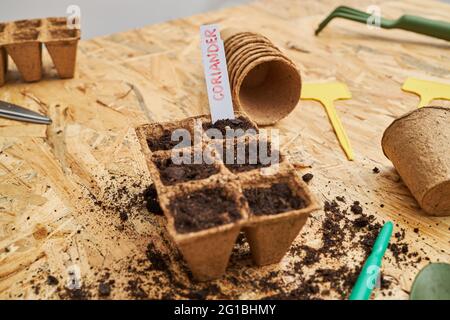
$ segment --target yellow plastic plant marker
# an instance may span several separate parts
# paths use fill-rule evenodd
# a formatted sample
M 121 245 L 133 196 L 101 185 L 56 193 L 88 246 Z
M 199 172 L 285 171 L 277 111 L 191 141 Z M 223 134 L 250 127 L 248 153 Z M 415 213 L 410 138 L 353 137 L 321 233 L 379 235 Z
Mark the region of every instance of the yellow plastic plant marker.
M 345 131 L 334 106 L 334 101 L 338 100 L 349 99 L 352 97 L 350 92 L 346 84 L 338 82 L 332 82 L 328 83 L 307 83 L 302 85 L 301 100 L 314 100 L 319 102 L 324 106 L 339 141 L 349 161 L 350 160 L 354 160 L 354 154 L 350 144 L 350 142 Z
M 441 83 L 433 81 L 417 79 L 415 78 L 408 78 L 404 83 L 402 87 L 403 91 L 414 93 L 420 97 L 419 108 L 428 105 L 433 100 L 437 99 L 450 100 L 450 84 Z

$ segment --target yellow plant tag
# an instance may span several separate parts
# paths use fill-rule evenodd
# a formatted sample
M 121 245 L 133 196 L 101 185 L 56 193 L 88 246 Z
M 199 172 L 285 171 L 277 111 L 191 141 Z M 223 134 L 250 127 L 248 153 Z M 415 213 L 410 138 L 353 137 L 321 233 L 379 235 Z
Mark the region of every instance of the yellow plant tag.
M 349 161 L 350 160 L 354 160 L 354 154 L 347 135 L 341 122 L 334 106 L 334 101 L 338 100 L 349 99 L 352 97 L 350 92 L 346 84 L 339 82 L 331 82 L 327 83 L 307 83 L 302 85 L 301 100 L 314 100 L 319 102 L 324 106 L 339 141 Z
M 432 81 L 413 78 L 408 78 L 404 83 L 402 87 L 403 91 L 414 93 L 420 97 L 419 108 L 430 104 L 431 101 L 437 99 L 450 100 L 450 84 L 448 84 Z

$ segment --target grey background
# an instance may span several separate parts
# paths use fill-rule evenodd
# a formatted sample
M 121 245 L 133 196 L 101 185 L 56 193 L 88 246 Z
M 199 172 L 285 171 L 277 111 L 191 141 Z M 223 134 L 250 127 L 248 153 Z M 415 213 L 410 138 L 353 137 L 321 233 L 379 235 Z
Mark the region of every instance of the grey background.
M 188 16 L 199 13 L 249 2 L 249 0 L 36 0 L 0 0 L 0 21 L 6 21 L 30 18 L 46 17 L 51 16 L 66 16 L 66 10 L 69 5 L 78 5 L 81 10 L 81 23 L 83 30 L 83 38 L 87 39 L 95 36 L 104 35 L 165 21 L 180 17 Z
M 251 0 L 0 0 L 0 21 L 5 21 L 29 18 L 45 17 L 50 16 L 65 16 L 67 7 L 73 4 L 78 5 L 81 9 L 81 16 L 84 39 L 126 30 L 185 16 L 248 2 Z M 441 0 L 449 3 L 450 0 Z M 424 0 L 424 5 L 426 5 L 426 0 Z

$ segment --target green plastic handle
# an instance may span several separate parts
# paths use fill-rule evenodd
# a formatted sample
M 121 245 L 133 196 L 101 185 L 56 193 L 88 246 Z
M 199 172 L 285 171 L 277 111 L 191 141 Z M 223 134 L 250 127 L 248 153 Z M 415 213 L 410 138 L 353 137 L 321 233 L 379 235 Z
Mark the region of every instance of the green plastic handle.
M 388 29 L 397 28 L 417 33 L 426 35 L 445 40 L 450 41 L 450 23 L 444 21 L 434 20 L 412 15 L 404 15 L 391 23 L 388 23 L 382 26 L 383 27 Z
M 389 221 L 390 222 L 385 223 L 378 236 L 375 242 L 370 255 L 365 262 L 350 295 L 349 300 L 368 300 L 377 283 L 379 277 L 382 259 L 388 246 L 393 229 L 393 223 Z
M 392 20 L 381 17 L 380 22 L 381 22 L 380 27 L 387 29 L 394 29 L 396 28 L 421 34 L 445 40 L 450 42 L 450 23 L 445 21 L 435 20 L 412 15 L 404 15 L 395 20 Z M 367 23 L 371 15 L 365 12 L 345 6 L 339 6 L 320 23 L 315 33 L 317 35 L 327 26 L 329 22 L 335 18 L 341 18 L 356 21 L 360 23 Z

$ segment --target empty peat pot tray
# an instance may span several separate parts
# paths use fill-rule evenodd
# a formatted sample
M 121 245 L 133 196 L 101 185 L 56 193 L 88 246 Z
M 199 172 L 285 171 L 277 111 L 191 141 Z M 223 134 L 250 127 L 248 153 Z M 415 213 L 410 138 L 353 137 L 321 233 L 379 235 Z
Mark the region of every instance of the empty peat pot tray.
M 236 153 L 238 145 L 243 145 L 246 150 L 262 141 L 270 146 L 270 139 L 258 135 L 258 128 L 245 114 L 241 113 L 233 120 L 220 121 L 211 126 L 211 119 L 207 114 L 173 122 L 146 124 L 136 128 L 136 133 L 152 179 L 155 185 L 160 203 L 167 220 L 167 230 L 183 256 L 194 277 L 199 280 L 209 280 L 219 278 L 225 273 L 233 247 L 240 232 L 244 231 L 248 240 L 254 263 L 258 266 L 280 262 L 305 223 L 310 213 L 318 208 L 317 202 L 305 183 L 300 180 L 292 166 L 280 155 L 279 161 L 264 163 L 257 157 L 256 161 L 248 161 L 248 151 L 241 164 L 225 164 L 224 157 L 219 155 L 217 146 L 231 145 Z M 171 141 L 172 131 L 182 128 L 193 134 L 197 120 L 202 120 L 200 135 L 203 143 L 195 142 L 176 149 L 177 144 Z M 217 138 L 204 131 L 212 127 L 222 132 L 226 131 L 227 127 L 251 129 L 251 133 L 229 139 Z M 199 149 L 206 158 L 208 163 L 176 164 L 171 157 L 172 152 L 183 152 L 191 160 Z M 272 149 L 272 153 L 280 153 Z
M 77 45 L 80 38 L 80 29 L 68 29 L 66 17 L 55 17 L 53 18 L 37 19 L 13 21 L 13 22 L 0 23 L 0 86 L 4 84 L 7 71 L 8 71 L 8 54 L 12 58 L 23 79 L 27 82 L 39 81 L 42 77 L 42 44 L 45 44 L 60 78 L 72 78 L 74 74 L 76 61 Z
M 430 215 L 445 216 L 450 216 L 450 113 L 450 108 L 437 106 L 429 106 L 417 109 L 398 118 L 385 130 L 382 140 L 382 147 L 385 155 L 391 160 L 402 179 L 424 211 Z

